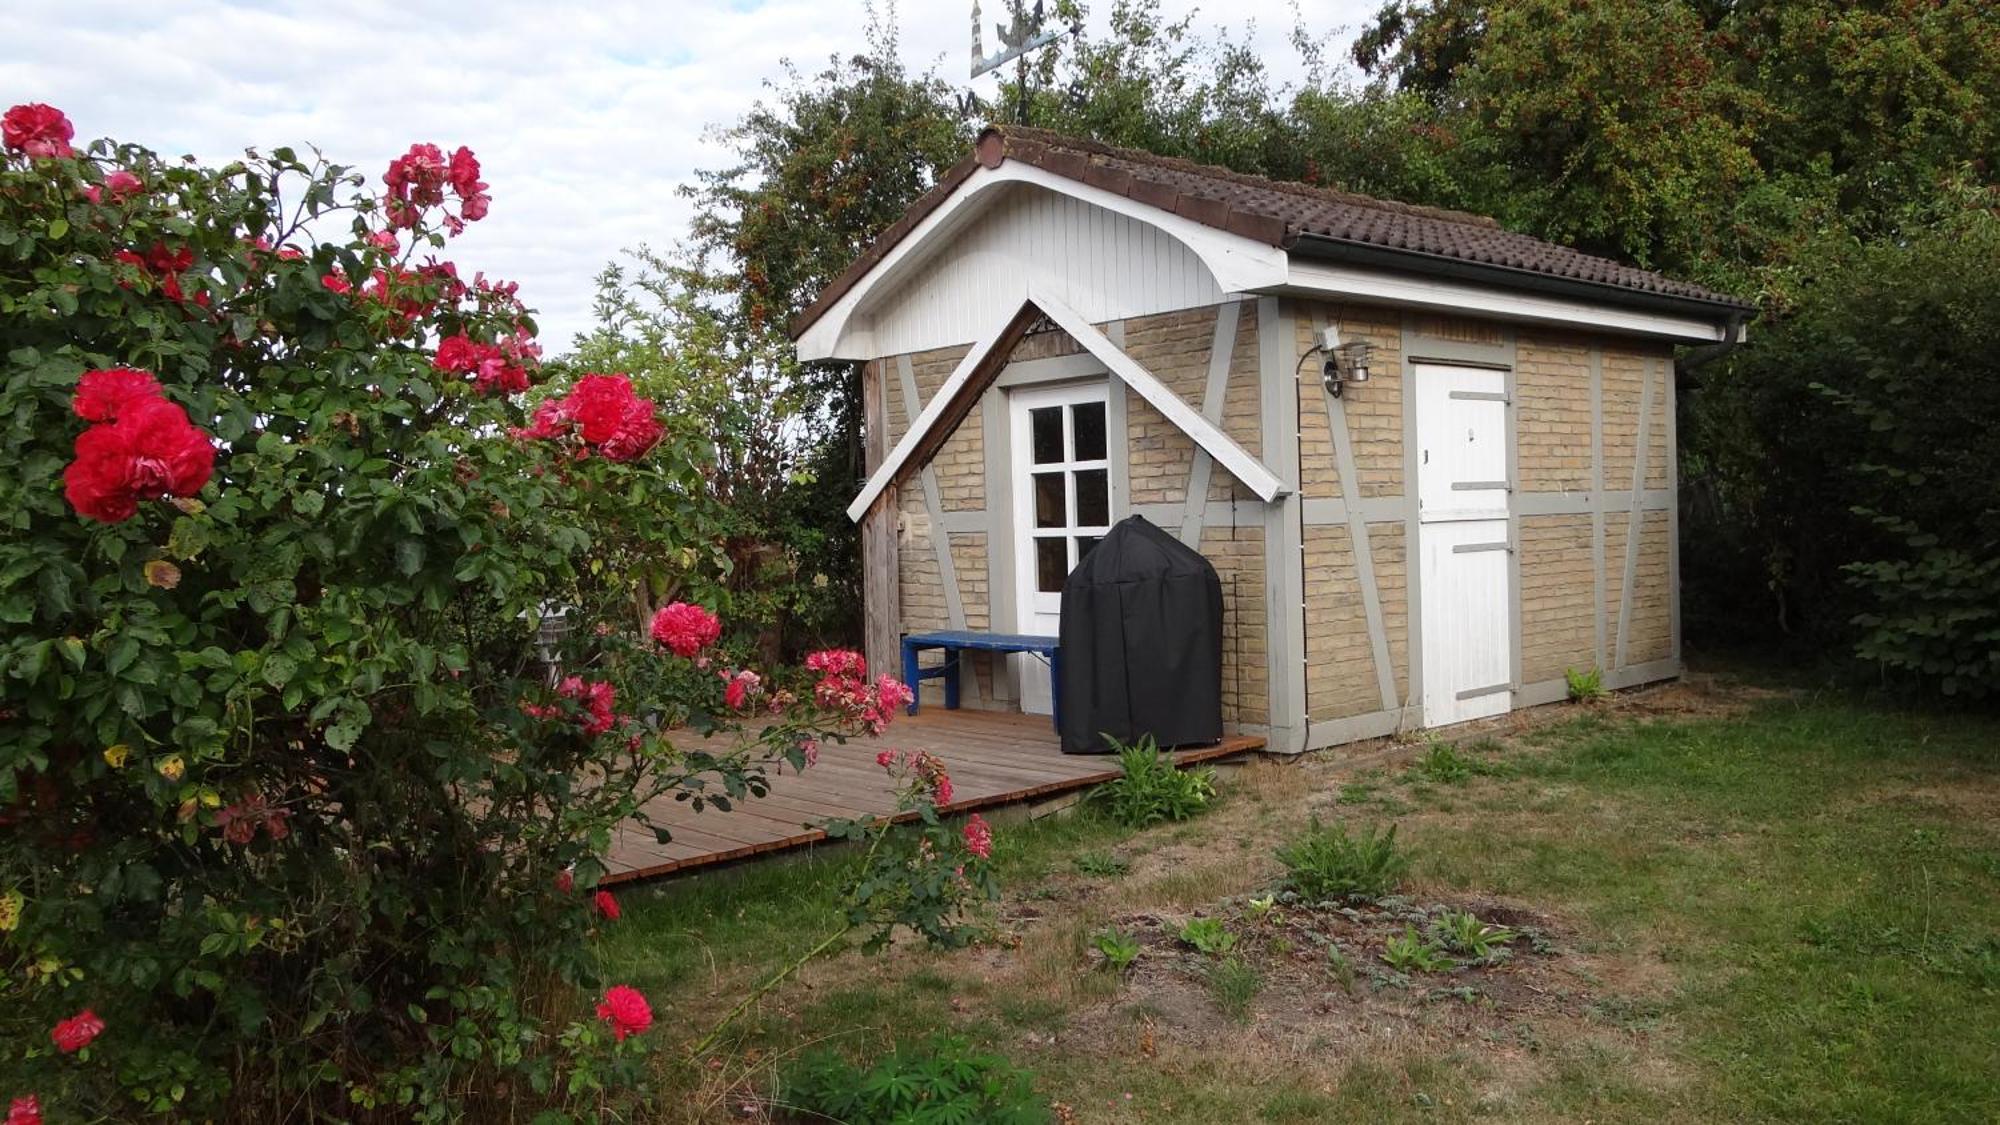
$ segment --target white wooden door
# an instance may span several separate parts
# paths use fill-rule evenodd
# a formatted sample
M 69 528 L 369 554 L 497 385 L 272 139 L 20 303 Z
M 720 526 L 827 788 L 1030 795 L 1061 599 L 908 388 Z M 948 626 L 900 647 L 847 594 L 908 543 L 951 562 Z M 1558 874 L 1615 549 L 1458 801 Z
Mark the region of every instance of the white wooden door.
M 1412 369 L 1419 448 L 1419 539 L 1424 722 L 1432 727 L 1499 714 L 1511 708 L 1513 636 L 1509 600 L 1512 545 L 1507 536 L 1512 482 L 1508 480 L 1506 379 L 1503 371 L 1417 363 Z
M 1107 531 L 1112 521 L 1111 505 L 1107 382 L 1018 390 L 1010 394 L 1014 510 L 1017 631 L 1024 634 L 1055 636 L 1059 632 L 1062 585 L 1068 574 Z M 1023 711 L 1045 715 L 1051 709 L 1049 667 L 1032 653 L 1013 656 Z

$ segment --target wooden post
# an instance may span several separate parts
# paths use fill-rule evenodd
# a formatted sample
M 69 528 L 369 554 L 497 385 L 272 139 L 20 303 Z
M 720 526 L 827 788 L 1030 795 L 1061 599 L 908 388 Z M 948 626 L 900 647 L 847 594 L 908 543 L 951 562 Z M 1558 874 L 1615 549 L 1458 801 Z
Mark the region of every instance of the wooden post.
M 872 671 L 893 673 L 900 668 L 898 517 L 900 510 L 899 490 L 891 484 L 864 518 L 861 525 L 864 611 L 863 652 Z M 862 386 L 865 468 L 871 476 L 887 456 L 888 443 L 884 360 L 867 362 L 862 369 Z

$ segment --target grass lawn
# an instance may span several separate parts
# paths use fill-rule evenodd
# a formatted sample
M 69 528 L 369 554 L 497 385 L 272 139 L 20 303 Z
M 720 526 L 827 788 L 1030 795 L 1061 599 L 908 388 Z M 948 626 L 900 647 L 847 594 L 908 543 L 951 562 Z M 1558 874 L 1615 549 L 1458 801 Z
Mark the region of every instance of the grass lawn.
M 1657 689 L 1596 706 L 1552 708 L 1463 734 L 1448 751 L 1418 743 L 1254 765 L 1225 776 L 1217 807 L 1196 821 L 1132 833 L 1089 813 L 1000 828 L 997 853 L 1006 887 L 993 942 L 951 955 L 901 948 L 872 959 L 850 951 L 814 965 L 747 1020 L 719 1064 L 660 1063 L 662 1119 L 744 1120 L 743 1103 L 794 1055 L 824 1045 L 863 1058 L 944 1030 L 1035 1070 L 1039 1091 L 1083 1121 L 2000 1121 L 2000 721 L 1874 710 L 1831 698 L 1708 684 Z M 612 974 L 662 999 L 661 1059 L 672 1059 L 758 978 L 832 929 L 847 858 L 829 851 L 625 893 L 626 921 L 607 938 Z M 1413 861 L 1401 894 L 1409 910 L 1444 903 L 1533 932 L 1537 950 L 1483 973 L 1392 972 L 1382 962 L 1381 931 L 1296 910 L 1252 923 L 1245 904 L 1283 874 L 1272 852 L 1315 817 L 1356 827 L 1394 824 Z M 1124 979 L 1101 968 L 1090 938 L 1105 928 L 1164 936 L 1195 915 L 1227 918 L 1246 940 L 1233 980 L 1158 937 Z

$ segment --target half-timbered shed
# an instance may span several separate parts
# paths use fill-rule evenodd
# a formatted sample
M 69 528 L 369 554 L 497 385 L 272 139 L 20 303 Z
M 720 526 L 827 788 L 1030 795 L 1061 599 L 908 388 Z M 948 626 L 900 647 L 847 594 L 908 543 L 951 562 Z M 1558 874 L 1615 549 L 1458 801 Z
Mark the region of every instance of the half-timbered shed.
M 1287 752 L 1476 718 L 1564 697 L 1566 670 L 1597 670 L 1611 689 L 1677 676 L 1680 669 L 1676 528 L 1675 359 L 1678 349 L 1739 339 L 1751 307 L 1723 294 L 1502 229 L 1490 219 L 1265 179 L 1023 128 L 988 128 L 971 154 L 892 226 L 792 326 L 800 358 L 862 364 L 868 478 L 848 513 L 863 526 L 868 658 L 895 668 L 900 635 L 931 630 L 1055 635 L 1063 578 L 1111 524 L 1135 513 L 1172 532 L 1215 566 L 1224 590 L 1223 709 L 1229 726 Z M 1032 654 L 965 653 L 964 706 L 1046 712 L 1049 673 Z

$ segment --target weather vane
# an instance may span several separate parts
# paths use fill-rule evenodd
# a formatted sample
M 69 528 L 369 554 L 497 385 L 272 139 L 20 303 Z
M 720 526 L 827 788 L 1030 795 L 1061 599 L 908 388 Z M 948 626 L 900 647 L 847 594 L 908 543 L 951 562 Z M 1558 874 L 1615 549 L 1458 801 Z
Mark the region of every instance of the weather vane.
M 970 78 L 975 79 L 1012 61 L 1017 61 L 1018 123 L 1028 124 L 1029 106 L 1027 55 L 1058 40 L 1063 34 L 1081 31 L 1077 25 L 1064 28 L 1042 29 L 1045 16 L 1043 0 L 1035 0 L 1031 11 L 1022 0 L 1007 0 L 1012 24 L 995 24 L 995 30 L 1003 48 L 991 56 L 985 55 L 983 44 L 983 21 L 979 1 L 974 0 L 972 9 Z

